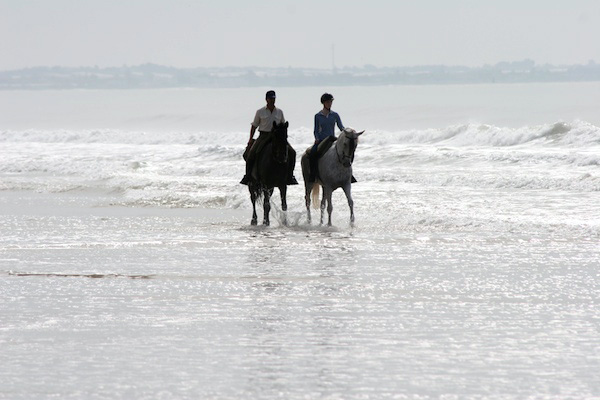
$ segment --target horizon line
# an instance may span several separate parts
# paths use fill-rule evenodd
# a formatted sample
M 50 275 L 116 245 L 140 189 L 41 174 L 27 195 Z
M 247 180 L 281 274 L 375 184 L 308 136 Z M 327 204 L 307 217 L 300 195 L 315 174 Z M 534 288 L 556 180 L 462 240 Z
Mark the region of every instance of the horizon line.
M 107 66 L 89 65 L 68 66 L 66 65 L 37 65 L 17 68 L 5 69 L 1 69 L 0 72 L 9 72 L 32 69 L 45 68 L 59 68 L 70 69 L 83 68 L 102 69 L 125 68 L 148 66 L 156 66 L 182 70 L 189 69 L 293 69 L 316 70 L 330 70 L 357 69 L 373 68 L 378 69 L 405 68 L 432 67 L 476 68 L 493 67 L 502 64 L 512 64 L 527 63 L 536 66 L 548 66 L 561 67 L 574 66 L 599 65 L 593 58 L 584 63 L 560 64 L 553 64 L 549 63 L 539 64 L 534 60 L 526 58 L 525 59 L 510 61 L 499 61 L 493 64 L 488 63 L 472 66 L 457 64 L 419 64 L 378 66 L 373 64 L 353 65 L 326 67 L 285 66 L 274 66 L 274 67 L 254 65 L 238 66 L 231 65 L 227 66 L 207 66 L 179 67 L 171 65 L 152 62 L 148 62 L 136 64 L 127 64 Z

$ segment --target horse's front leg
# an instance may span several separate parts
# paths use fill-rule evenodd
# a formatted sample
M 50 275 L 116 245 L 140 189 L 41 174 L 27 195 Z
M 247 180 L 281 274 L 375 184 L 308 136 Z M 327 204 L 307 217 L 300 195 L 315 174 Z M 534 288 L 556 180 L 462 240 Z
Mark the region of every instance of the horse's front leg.
M 283 220 L 282 222 L 284 226 L 287 226 L 287 198 L 286 200 L 287 186 L 285 185 L 279 187 L 280 194 L 283 214 Z
M 270 221 L 269 217 L 271 205 L 270 207 L 270 200 L 272 192 L 272 189 L 267 189 L 263 191 L 264 195 L 264 201 L 263 208 L 264 212 L 263 225 L 268 226 L 270 225 Z
M 252 190 L 252 188 L 249 188 L 250 194 L 253 210 L 251 225 L 257 225 L 257 221 L 256 202 L 257 198 L 256 191 Z
M 350 211 L 350 220 L 351 226 L 353 226 L 355 220 L 353 208 L 353 200 L 351 194 L 351 183 L 347 183 L 343 188 L 343 190 L 347 198 L 348 203 Z

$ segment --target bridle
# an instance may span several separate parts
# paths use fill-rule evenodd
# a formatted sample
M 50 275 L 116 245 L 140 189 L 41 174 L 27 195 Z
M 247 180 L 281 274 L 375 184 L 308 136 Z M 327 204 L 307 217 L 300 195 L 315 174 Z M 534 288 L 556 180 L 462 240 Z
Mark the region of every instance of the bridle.
M 343 150 L 343 143 L 342 146 L 342 153 L 340 154 L 338 147 L 337 145 L 336 147 L 336 154 L 340 163 L 345 166 L 349 166 L 352 164 L 353 158 L 353 154 L 356 148 L 356 140 L 355 138 L 351 138 L 347 136 L 344 134 L 344 140 L 346 140 L 349 142 L 350 154 L 346 155 Z M 348 161 L 345 164 L 344 161 Z

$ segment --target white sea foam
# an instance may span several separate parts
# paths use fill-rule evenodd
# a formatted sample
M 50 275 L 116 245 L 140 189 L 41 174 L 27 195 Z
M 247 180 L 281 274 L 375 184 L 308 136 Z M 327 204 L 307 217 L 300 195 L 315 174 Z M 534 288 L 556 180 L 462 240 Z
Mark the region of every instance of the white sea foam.
M 72 190 L 93 189 L 124 193 L 148 204 L 231 205 L 225 198 L 237 192 L 232 186 L 243 171 L 241 157 L 245 135 L 239 132 L 153 133 L 108 130 L 56 131 L 0 131 L 0 139 L 3 149 L 3 157 L 0 161 L 0 173 L 6 174 L 1 184 L 3 189 L 17 190 L 22 189 L 59 192 Z M 585 122 L 576 121 L 513 129 L 481 125 L 466 125 L 448 128 L 391 132 L 380 131 L 368 132 L 361 138 L 354 170 L 367 181 L 413 183 L 441 186 L 450 186 L 588 191 L 599 191 L 600 183 L 597 167 L 600 163 L 600 128 Z M 299 153 L 311 144 L 306 140 L 311 134 L 305 129 L 290 130 L 290 140 Z M 211 195 L 205 196 L 209 186 L 216 189 Z M 431 173 L 413 173 L 427 168 Z M 237 197 L 233 204 L 241 203 Z

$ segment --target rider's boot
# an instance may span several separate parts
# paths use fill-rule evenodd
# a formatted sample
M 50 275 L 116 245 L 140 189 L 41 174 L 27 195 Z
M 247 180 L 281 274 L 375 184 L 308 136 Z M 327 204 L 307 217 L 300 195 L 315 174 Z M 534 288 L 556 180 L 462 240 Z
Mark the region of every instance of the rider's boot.
M 240 182 L 240 184 L 248 185 L 251 179 L 251 173 L 253 165 L 253 159 L 249 158 L 246 163 L 246 170 L 245 174 Z

